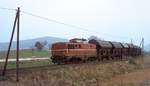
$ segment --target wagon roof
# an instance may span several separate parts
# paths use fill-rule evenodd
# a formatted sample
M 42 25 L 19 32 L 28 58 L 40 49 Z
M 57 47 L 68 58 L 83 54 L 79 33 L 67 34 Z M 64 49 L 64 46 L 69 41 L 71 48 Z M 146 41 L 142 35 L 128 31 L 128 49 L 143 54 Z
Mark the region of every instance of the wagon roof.
M 132 45 L 135 47 L 133 48 L 138 48 L 140 47 L 136 45 Z
M 120 42 L 111 42 L 114 48 L 122 48 L 122 46 Z
M 92 39 L 88 41 L 90 42 L 88 43 L 93 43 L 102 47 L 103 48 L 112 48 L 112 46 L 110 42 L 108 41 L 98 40 Z
M 122 43 L 122 44 L 124 48 L 129 48 L 129 47 L 127 43 Z
M 129 48 L 134 48 L 134 46 L 135 45 L 131 44 L 128 43 Z

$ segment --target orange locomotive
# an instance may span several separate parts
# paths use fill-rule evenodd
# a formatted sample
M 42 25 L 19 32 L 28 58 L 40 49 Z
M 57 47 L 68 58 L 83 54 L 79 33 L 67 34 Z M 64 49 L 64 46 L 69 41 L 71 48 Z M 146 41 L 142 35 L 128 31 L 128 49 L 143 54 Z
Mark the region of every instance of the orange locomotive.
M 87 43 L 85 39 L 73 39 L 71 40 L 69 41 L 71 42 L 62 42 L 54 43 L 52 46 L 52 56 L 51 58 L 54 63 L 60 63 L 76 61 L 84 61 L 94 59 L 96 59 L 96 45 Z

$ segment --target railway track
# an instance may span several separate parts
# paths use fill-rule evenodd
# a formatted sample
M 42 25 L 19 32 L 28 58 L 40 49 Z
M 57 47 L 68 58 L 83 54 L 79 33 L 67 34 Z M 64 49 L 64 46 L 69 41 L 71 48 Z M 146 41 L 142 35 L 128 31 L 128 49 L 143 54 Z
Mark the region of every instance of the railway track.
M 113 60 L 114 61 L 111 60 L 109 61 L 96 61 L 83 63 L 79 63 L 65 64 L 58 65 L 56 64 L 47 65 L 43 66 L 31 67 L 19 68 L 19 74 L 24 74 L 22 75 L 33 72 L 34 71 L 42 71 L 40 70 L 44 71 L 49 70 L 53 70 L 62 69 L 63 68 L 64 69 L 69 67 L 69 66 L 73 67 L 87 65 L 91 65 L 104 64 L 118 62 L 129 61 L 127 60 L 117 60 L 119 61 Z M 15 75 L 16 71 L 16 69 L 7 69 L 6 72 L 7 77 L 8 76 L 12 76 Z M 2 70 L 0 70 L 1 75 L 2 77 Z

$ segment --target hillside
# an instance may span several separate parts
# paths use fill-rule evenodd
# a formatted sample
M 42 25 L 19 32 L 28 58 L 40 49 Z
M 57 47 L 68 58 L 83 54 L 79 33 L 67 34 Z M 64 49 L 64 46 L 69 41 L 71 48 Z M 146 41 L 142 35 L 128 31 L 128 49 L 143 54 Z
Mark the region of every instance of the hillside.
M 42 37 L 38 38 L 25 40 L 21 40 L 20 43 L 20 49 L 29 49 L 34 46 L 34 45 L 37 41 L 41 41 L 42 42 L 47 41 L 48 42 L 46 48 L 48 48 L 48 45 L 54 43 L 54 42 L 67 41 L 67 39 L 60 38 L 54 37 Z M 7 50 L 8 46 L 9 43 L 0 43 L 0 51 L 4 51 Z M 12 45 L 11 49 L 13 50 L 16 49 L 16 42 L 13 42 Z

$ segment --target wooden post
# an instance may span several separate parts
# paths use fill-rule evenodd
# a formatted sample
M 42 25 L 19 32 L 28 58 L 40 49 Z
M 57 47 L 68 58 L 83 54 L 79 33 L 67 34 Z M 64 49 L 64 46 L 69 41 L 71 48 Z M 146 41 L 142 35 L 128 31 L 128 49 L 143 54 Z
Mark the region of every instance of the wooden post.
M 142 49 L 144 53 L 144 38 L 142 38 Z
M 8 48 L 5 62 L 4 67 L 2 74 L 4 76 L 5 76 L 7 64 L 8 63 L 8 59 L 10 52 L 10 50 L 12 43 L 14 35 L 16 24 L 18 16 L 17 13 L 18 15 L 18 11 L 17 11 L 15 19 L 13 28 L 12 32 L 11 37 Z
M 18 6 L 18 16 L 17 29 L 17 51 L 16 64 L 16 80 L 18 83 L 19 79 L 19 30 L 20 26 L 19 28 L 20 23 L 19 25 L 20 21 L 20 8 Z
M 20 24 L 20 9 L 18 6 L 18 8 L 15 19 L 13 29 L 11 36 L 11 37 L 8 49 L 6 57 L 6 59 L 3 71 L 2 75 L 5 76 L 6 69 L 7 67 L 8 59 L 10 52 L 10 50 L 12 43 L 15 31 L 16 24 L 17 22 L 17 45 L 16 49 L 17 47 L 16 60 L 16 80 L 18 83 L 19 79 L 19 34 L 20 30 L 19 32 L 20 26 L 19 28 Z

